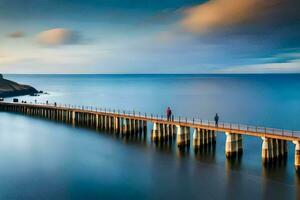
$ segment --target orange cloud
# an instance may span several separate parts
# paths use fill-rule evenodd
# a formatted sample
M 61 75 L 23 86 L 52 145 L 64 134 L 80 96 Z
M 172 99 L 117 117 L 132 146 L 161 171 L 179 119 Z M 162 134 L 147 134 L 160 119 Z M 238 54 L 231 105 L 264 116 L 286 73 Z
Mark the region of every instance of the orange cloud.
M 37 37 L 37 41 L 41 44 L 51 46 L 62 45 L 67 44 L 71 44 L 78 43 L 80 38 L 79 39 L 79 35 L 75 32 L 67 29 L 61 28 L 55 28 L 57 29 L 52 29 L 39 33 Z
M 280 0 L 211 0 L 206 3 L 193 7 L 186 9 L 184 13 L 184 17 L 180 23 L 184 29 L 189 32 L 197 33 L 214 31 L 219 28 L 223 28 L 230 27 L 246 23 L 252 22 L 258 20 L 262 14 L 271 10 Z
M 15 31 L 17 32 L 13 32 L 7 35 L 10 37 L 13 38 L 20 38 L 25 36 L 25 34 L 21 31 Z

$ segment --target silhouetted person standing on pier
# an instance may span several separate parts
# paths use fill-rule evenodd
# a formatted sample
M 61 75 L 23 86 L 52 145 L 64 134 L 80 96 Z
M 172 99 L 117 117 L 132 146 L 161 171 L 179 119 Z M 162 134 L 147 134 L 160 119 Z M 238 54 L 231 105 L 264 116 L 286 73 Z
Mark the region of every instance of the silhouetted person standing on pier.
M 214 118 L 216 127 L 218 127 L 218 125 L 219 117 L 217 113 L 216 114 Z
M 166 111 L 167 116 L 167 120 L 170 121 L 171 121 L 171 118 L 172 112 L 169 106 Z

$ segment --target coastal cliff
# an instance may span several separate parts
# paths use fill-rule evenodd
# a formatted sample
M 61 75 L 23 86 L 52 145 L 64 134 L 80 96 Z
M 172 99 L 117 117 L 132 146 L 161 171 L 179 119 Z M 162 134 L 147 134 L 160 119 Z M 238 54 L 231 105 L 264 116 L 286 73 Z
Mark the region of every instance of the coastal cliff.
M 19 84 L 15 82 L 5 79 L 4 79 L 2 74 L 0 74 L 0 97 L 8 97 L 26 95 L 32 95 L 38 93 L 38 91 L 34 88 L 30 86 L 26 85 Z

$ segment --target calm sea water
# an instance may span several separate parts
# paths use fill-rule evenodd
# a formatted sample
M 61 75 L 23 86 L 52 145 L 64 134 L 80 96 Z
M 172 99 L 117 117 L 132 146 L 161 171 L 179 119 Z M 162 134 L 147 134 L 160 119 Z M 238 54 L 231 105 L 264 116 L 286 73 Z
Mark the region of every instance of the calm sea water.
M 154 145 L 149 139 L 150 134 L 145 138 L 131 138 L 127 139 L 114 135 L 81 128 L 76 128 L 63 124 L 16 114 L 1 112 L 0 117 L 0 199 L 169 199 L 300 199 L 300 176 L 294 172 L 294 144 L 289 144 L 288 161 L 277 166 L 263 167 L 261 160 L 261 139 L 254 137 L 244 137 L 244 153 L 241 160 L 233 162 L 226 160 L 224 151 L 226 139 L 224 133 L 218 133 L 216 149 L 201 155 L 194 153 L 193 148 L 185 152 L 178 151 L 175 145 Z M 289 129 L 300 130 L 300 75 L 5 75 L 10 79 L 33 86 L 50 94 L 37 97 L 24 96 L 19 99 L 30 101 L 51 102 L 112 108 L 123 110 L 132 110 L 162 115 L 167 106 L 171 107 L 175 115 L 213 120 L 214 113 L 218 112 L 222 121 Z

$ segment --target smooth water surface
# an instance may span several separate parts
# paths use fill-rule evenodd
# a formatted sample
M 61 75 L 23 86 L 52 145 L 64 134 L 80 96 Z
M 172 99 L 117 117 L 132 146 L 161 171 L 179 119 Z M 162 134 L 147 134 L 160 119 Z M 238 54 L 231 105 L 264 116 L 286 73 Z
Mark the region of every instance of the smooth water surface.
M 1 112 L 0 117 L 0 154 L 1 158 L 0 173 L 0 199 L 139 199 L 181 199 L 185 198 L 200 199 L 300 199 L 299 177 L 294 171 L 294 145 L 290 143 L 287 161 L 271 167 L 263 167 L 261 160 L 261 139 L 254 137 L 243 137 L 244 153 L 241 159 L 231 162 L 225 159 L 225 135 L 218 132 L 216 149 L 200 154 L 194 152 L 192 147 L 187 152 L 180 152 L 173 143 L 156 145 L 149 140 L 149 131 L 146 136 L 126 138 L 114 135 L 81 128 L 76 128 L 63 124 L 17 114 Z M 214 113 L 218 112 L 222 121 L 294 130 L 300 130 L 300 75 L 5 75 L 6 78 L 31 85 L 48 93 L 37 97 L 24 96 L 18 98 L 22 100 L 43 102 L 47 101 L 59 103 L 125 110 L 132 110 L 162 115 L 168 105 L 176 116 L 213 120 Z M 147 130 L 151 129 L 150 123 Z

